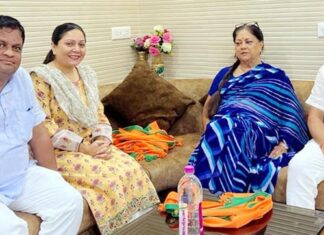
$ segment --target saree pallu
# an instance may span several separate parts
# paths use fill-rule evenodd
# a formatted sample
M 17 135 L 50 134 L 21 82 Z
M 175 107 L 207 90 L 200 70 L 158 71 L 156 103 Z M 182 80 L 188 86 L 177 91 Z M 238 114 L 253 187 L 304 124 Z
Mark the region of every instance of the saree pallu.
M 282 70 L 263 63 L 238 77 L 231 77 L 221 90 L 221 102 L 217 114 L 212 117 L 198 145 L 189 159 L 189 163 L 195 167 L 195 174 L 200 180 L 204 188 L 208 188 L 212 193 L 223 192 L 256 192 L 260 191 L 273 193 L 279 170 L 287 165 L 296 152 L 300 150 L 308 140 L 308 134 L 306 124 L 304 120 L 302 108 L 295 94 L 289 79 Z M 289 147 L 287 152 L 276 158 L 270 158 L 269 155 L 275 146 L 282 141 Z

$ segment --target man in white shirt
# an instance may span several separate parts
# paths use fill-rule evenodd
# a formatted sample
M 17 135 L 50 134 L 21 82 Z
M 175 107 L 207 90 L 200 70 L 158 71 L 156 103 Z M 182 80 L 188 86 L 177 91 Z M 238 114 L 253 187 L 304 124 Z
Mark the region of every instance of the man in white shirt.
M 19 235 L 28 234 L 28 226 L 24 220 L 16 216 L 13 210 L 37 214 L 42 220 L 39 235 L 69 235 L 77 234 L 82 219 L 83 203 L 81 195 L 71 186 L 66 182 L 56 170 L 56 162 L 51 141 L 43 122 L 45 116 L 35 97 L 30 76 L 20 65 L 22 49 L 25 37 L 24 29 L 17 20 L 9 16 L 0 15 L 0 234 L 13 235 Z M 35 160 L 31 160 L 29 154 L 29 147 L 33 154 Z
M 289 162 L 286 197 L 287 197 L 287 204 L 304 208 L 315 209 L 315 199 L 318 193 L 317 186 L 324 178 L 324 121 L 324 65 L 319 70 L 313 88 L 309 97 L 306 102 L 310 107 L 308 119 L 308 126 L 312 139 L 306 144 L 302 150 L 295 155 L 293 159 Z

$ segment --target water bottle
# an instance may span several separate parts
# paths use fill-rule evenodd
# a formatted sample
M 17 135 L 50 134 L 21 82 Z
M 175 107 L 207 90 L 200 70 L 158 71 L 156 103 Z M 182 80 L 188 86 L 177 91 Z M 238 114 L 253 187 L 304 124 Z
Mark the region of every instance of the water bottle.
M 179 235 L 203 235 L 202 210 L 201 204 L 203 196 L 202 195 L 202 187 L 200 182 L 198 178 L 194 174 L 194 167 L 190 165 L 184 166 L 184 171 L 185 175 L 180 179 L 178 186 L 179 215 Z

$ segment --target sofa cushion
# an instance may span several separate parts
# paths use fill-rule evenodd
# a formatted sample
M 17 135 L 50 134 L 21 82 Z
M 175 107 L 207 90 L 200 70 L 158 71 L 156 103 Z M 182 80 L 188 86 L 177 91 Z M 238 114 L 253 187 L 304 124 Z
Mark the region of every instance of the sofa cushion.
M 159 158 L 153 161 L 149 162 L 144 161 L 140 161 L 141 166 L 144 168 L 153 184 L 155 188 L 158 192 L 164 190 L 172 188 L 176 188 L 178 184 L 180 179 L 184 175 L 183 170 L 184 166 L 188 163 L 189 158 L 192 152 L 196 146 L 200 138 L 200 134 L 194 133 L 190 133 L 192 134 L 181 135 L 177 137 L 183 139 L 183 146 L 171 149 L 166 158 Z
M 15 214 L 24 220 L 28 223 L 28 234 L 31 235 L 37 235 L 39 232 L 40 225 L 41 221 L 40 217 L 36 216 L 37 215 L 21 212 L 16 211 Z
M 200 133 L 192 133 L 190 134 L 182 135 L 177 137 L 183 139 L 183 146 L 173 148 L 168 154 L 165 158 L 159 158 L 153 161 L 148 162 L 144 161 L 139 162 L 144 169 L 147 173 L 155 188 L 158 192 L 163 190 L 176 188 L 180 179 L 183 175 L 183 168 L 188 162 L 189 157 L 196 146 L 200 138 Z
M 132 70 L 121 84 L 116 87 L 112 92 L 102 99 L 102 101 L 105 106 L 105 111 L 107 116 L 111 116 L 111 112 L 124 120 L 126 125 L 132 125 L 136 124 L 141 126 L 145 126 L 155 120 L 156 120 L 162 129 L 168 130 L 176 120 L 178 118 L 184 113 L 188 106 L 196 101 L 186 96 L 166 80 L 156 75 L 154 71 L 150 69 L 147 63 L 143 63 L 139 62 L 134 66 Z
M 184 114 L 178 119 L 176 121 L 172 126 L 170 130 L 169 129 L 169 134 L 179 136 L 177 135 L 182 135 L 190 133 L 202 133 L 203 129 L 202 124 L 202 106 L 197 102 L 194 104 L 189 106 Z

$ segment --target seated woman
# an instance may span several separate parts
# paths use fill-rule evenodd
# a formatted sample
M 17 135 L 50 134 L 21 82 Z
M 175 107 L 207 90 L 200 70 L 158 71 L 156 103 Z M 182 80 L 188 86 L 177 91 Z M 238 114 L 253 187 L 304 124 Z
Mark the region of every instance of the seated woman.
M 56 27 L 52 35 L 52 48 L 41 66 L 33 68 L 31 74 L 38 99 L 47 116 L 45 124 L 51 136 L 55 151 L 59 171 L 67 181 L 79 190 L 88 203 L 96 221 L 101 234 L 111 234 L 116 228 L 120 227 L 130 220 L 135 213 L 148 208 L 159 202 L 155 189 L 145 172 L 134 159 L 112 145 L 112 129 L 109 122 L 103 113 L 103 106 L 99 99 L 96 76 L 93 70 L 86 66 L 79 65 L 85 56 L 86 38 L 83 28 L 73 23 L 65 23 Z
M 203 123 L 205 130 L 198 145 L 189 159 L 189 164 L 195 165 L 195 173 L 201 181 L 204 188 L 208 188 L 212 193 L 223 192 L 251 192 L 262 191 L 270 193 L 274 191 L 278 173 L 281 168 L 286 166 L 295 153 L 301 149 L 308 139 L 307 130 L 303 115 L 302 108 L 295 94 L 291 83 L 283 70 L 262 62 L 261 55 L 264 46 L 263 33 L 256 22 L 237 25 L 233 32 L 233 37 L 236 61 L 232 66 L 221 69 L 212 83 L 203 111 Z

